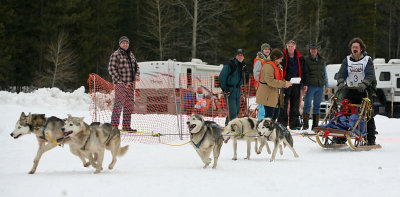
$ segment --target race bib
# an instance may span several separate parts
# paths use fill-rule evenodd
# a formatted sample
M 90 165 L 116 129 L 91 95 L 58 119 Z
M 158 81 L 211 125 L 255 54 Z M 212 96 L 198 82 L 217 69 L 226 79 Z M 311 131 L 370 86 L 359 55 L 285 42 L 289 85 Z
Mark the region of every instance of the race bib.
M 347 56 L 348 68 L 348 76 L 346 80 L 346 83 L 348 87 L 358 87 L 358 84 L 362 82 L 365 77 L 365 72 L 366 66 L 368 62 L 369 58 L 369 56 L 365 56 L 363 59 L 357 62 L 352 61 L 350 60 L 350 56 Z

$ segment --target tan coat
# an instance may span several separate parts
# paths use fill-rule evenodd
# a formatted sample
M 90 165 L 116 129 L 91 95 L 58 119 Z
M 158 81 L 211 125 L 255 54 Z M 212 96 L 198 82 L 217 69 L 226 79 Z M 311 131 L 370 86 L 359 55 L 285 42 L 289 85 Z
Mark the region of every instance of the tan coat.
M 256 103 L 259 104 L 266 106 L 273 107 L 278 107 L 278 100 L 280 97 L 283 98 L 282 96 L 279 96 L 279 88 L 280 88 L 284 87 L 285 83 L 284 81 L 279 80 L 275 79 L 275 73 L 274 75 L 275 70 L 272 64 L 265 63 L 261 70 L 261 74 L 259 87 L 256 94 Z M 282 98 L 280 104 L 283 105 L 283 100 Z

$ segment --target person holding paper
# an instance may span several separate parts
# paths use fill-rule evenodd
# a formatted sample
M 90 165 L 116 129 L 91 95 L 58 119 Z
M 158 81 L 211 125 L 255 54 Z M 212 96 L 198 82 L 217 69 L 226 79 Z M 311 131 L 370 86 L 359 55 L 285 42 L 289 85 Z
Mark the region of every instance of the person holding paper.
M 287 48 L 283 50 L 284 56 L 282 61 L 283 69 L 283 76 L 286 81 L 290 81 L 291 79 L 296 77 L 301 78 L 301 82 L 298 84 L 294 84 L 290 87 L 284 90 L 284 107 L 282 112 L 281 112 L 278 120 L 282 125 L 287 126 L 288 124 L 288 114 L 287 114 L 289 103 L 290 101 L 289 124 L 290 129 L 297 130 L 301 128 L 299 107 L 300 109 L 301 90 L 304 84 L 306 84 L 308 78 L 308 74 L 306 69 L 304 66 L 304 58 L 296 48 L 296 44 L 292 39 L 285 44 Z M 307 86 L 304 86 L 304 90 L 307 91 Z
M 306 85 L 307 85 L 308 89 L 305 95 L 304 99 L 303 118 L 303 129 L 306 130 L 309 128 L 309 117 L 311 106 L 311 102 L 313 102 L 313 108 L 312 117 L 313 121 L 312 125 L 312 129 L 317 126 L 319 121 L 320 115 L 320 103 L 321 103 L 325 85 L 325 93 L 328 93 L 329 89 L 328 84 L 328 79 L 326 71 L 326 62 L 322 56 L 318 53 L 319 49 L 318 45 L 312 42 L 309 46 L 309 55 L 305 57 L 305 66 L 307 69 L 309 74 L 309 78 Z
M 256 103 L 264 106 L 265 114 L 265 118 L 271 118 L 274 122 L 279 115 L 279 109 L 278 105 L 283 106 L 283 98 L 281 92 L 281 88 L 286 88 L 292 85 L 290 82 L 284 80 L 283 76 L 283 72 L 280 64 L 283 58 L 283 53 L 278 49 L 273 49 L 270 56 L 271 61 L 266 61 L 262 67 L 260 72 L 259 83 L 256 95 Z

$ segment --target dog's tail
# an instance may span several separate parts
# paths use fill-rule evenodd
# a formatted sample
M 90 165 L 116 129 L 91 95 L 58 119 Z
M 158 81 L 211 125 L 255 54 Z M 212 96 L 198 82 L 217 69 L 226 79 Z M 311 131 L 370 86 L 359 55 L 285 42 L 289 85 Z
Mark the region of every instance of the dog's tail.
M 121 147 L 119 149 L 118 156 L 121 157 L 124 155 L 126 155 L 124 154 L 128 151 L 129 145 L 125 145 L 127 146 Z

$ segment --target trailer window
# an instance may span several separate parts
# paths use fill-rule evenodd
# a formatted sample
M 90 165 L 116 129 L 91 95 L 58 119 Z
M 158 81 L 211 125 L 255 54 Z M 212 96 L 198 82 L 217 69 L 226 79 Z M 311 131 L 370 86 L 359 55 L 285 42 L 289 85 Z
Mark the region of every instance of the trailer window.
M 187 87 L 190 88 L 188 87 L 192 86 L 192 69 L 191 68 L 187 68 Z
M 220 88 L 219 76 L 214 76 L 214 87 L 216 88 Z
M 390 72 L 381 72 L 379 78 L 380 81 L 390 81 Z
M 397 80 L 396 87 L 399 88 L 400 88 L 400 78 L 397 78 Z

